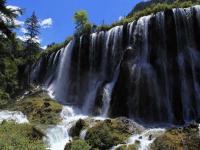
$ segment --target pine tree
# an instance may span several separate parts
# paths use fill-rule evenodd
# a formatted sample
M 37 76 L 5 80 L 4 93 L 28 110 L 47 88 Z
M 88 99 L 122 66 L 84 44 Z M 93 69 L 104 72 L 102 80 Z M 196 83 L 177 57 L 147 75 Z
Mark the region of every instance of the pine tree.
M 34 62 L 35 62 L 38 52 L 39 54 L 40 46 L 38 37 L 40 33 L 40 26 L 39 21 L 34 11 L 33 13 L 30 17 L 26 19 L 25 24 L 25 28 L 26 26 L 27 33 L 25 33 L 26 41 L 26 46 L 25 53 L 28 57 L 28 67 L 29 65 L 28 74 L 28 86 L 30 86 L 30 79 L 31 67 Z

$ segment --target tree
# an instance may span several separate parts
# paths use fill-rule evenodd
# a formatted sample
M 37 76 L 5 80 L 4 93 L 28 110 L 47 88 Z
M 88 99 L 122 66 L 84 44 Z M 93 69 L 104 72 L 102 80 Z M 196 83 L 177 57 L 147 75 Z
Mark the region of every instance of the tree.
M 88 20 L 88 15 L 86 11 L 85 10 L 81 10 L 76 12 L 75 13 L 73 18 L 74 20 L 76 25 L 75 29 L 76 27 L 76 31 L 75 35 L 80 36 L 82 34 L 83 34 L 85 28 L 87 25 L 87 29 L 89 24 L 90 24 Z
M 34 62 L 36 59 L 36 57 L 39 52 L 40 46 L 38 37 L 40 33 L 39 30 L 40 30 L 40 26 L 39 21 L 34 11 L 33 13 L 30 17 L 26 19 L 25 24 L 25 28 L 26 26 L 27 33 L 25 33 L 26 41 L 26 45 L 25 54 L 28 55 L 28 62 L 27 62 L 29 67 L 28 72 L 28 86 L 30 86 L 30 81 L 31 67 Z

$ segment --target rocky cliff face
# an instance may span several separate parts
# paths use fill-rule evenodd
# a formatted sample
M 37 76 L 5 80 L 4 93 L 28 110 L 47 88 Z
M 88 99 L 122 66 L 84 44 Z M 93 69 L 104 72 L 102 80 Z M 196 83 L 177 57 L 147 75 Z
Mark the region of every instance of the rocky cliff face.
M 77 107 L 84 113 L 96 115 L 110 116 L 114 117 L 121 116 L 125 116 L 147 123 L 183 123 L 188 121 L 200 119 L 200 23 L 200 6 L 183 9 L 175 9 L 157 13 L 153 15 L 143 17 L 138 20 L 123 26 L 118 26 L 104 33 L 104 31 L 83 36 L 70 42 L 67 46 L 59 51 L 48 56 L 43 57 L 33 66 L 32 77 L 32 81 L 41 84 L 48 89 L 53 96 L 60 102 Z

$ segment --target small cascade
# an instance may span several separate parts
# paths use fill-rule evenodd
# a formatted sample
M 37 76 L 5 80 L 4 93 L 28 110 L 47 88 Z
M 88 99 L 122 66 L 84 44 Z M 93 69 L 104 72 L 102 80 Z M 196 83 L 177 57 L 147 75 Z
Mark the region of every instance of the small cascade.
M 46 131 L 46 137 L 44 138 L 44 142 L 46 143 L 48 147 L 47 149 L 54 150 L 63 150 L 66 144 L 72 140 L 72 139 L 69 135 L 69 130 L 79 119 L 83 119 L 87 117 L 85 116 L 84 116 L 76 114 L 75 113 L 72 107 L 67 106 L 63 106 L 63 109 L 60 116 L 61 116 L 62 122 L 58 125 L 54 126 L 50 126 Z
M 47 146 L 48 146 L 47 149 L 54 150 L 64 150 L 65 145 L 71 141 L 72 141 L 72 139 L 69 134 L 69 131 L 74 124 L 80 119 L 86 119 L 89 117 L 79 114 L 80 110 L 73 109 L 73 107 L 65 106 L 64 105 L 61 113 L 60 116 L 62 120 L 59 124 L 54 126 L 50 126 L 46 131 L 46 135 L 43 139 Z M 84 139 L 86 135 L 87 131 L 88 130 L 82 130 L 80 134 L 80 138 Z M 98 117 L 93 117 L 89 119 L 99 120 L 103 120 L 106 118 Z
M 14 111 L 0 110 L 0 123 L 5 120 L 6 121 L 13 121 L 19 124 L 28 123 L 29 123 L 28 119 L 27 118 L 22 112 Z
M 140 134 L 134 135 L 129 138 L 125 143 L 127 144 L 124 144 L 128 147 L 129 145 L 134 144 L 138 145 L 138 150 L 149 150 L 150 148 L 150 146 L 158 136 L 162 135 L 166 130 L 161 128 L 156 128 L 154 129 L 148 129 L 143 132 Z M 115 146 L 112 148 L 110 149 L 113 150 L 114 150 L 120 147 L 121 145 L 122 147 L 122 144 L 118 144 L 120 145 Z
M 46 137 L 44 138 L 44 142 L 46 143 L 48 147 L 47 149 L 52 150 L 64 150 L 64 148 L 67 142 L 69 142 L 71 139 L 69 135 L 68 134 L 67 128 L 65 126 L 61 125 L 56 125 L 58 126 L 53 126 L 48 128 L 46 131 Z
M 80 138 L 83 140 L 85 140 L 86 135 L 87 133 L 87 129 L 83 129 L 85 130 L 82 130 L 80 134 Z

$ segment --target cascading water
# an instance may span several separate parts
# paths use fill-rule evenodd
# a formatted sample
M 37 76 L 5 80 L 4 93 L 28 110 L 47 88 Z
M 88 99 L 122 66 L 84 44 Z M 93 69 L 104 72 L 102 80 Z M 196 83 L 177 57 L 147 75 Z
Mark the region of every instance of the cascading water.
M 44 139 L 44 142 L 47 144 L 48 148 L 46 149 L 57 150 L 63 150 L 66 144 L 67 143 L 71 141 L 69 140 L 73 140 L 72 139 L 69 134 L 69 131 L 72 126 L 80 119 L 83 119 L 87 117 L 87 116 L 80 115 L 76 114 L 75 113 L 72 107 L 64 106 L 62 112 L 61 111 L 61 116 L 62 122 L 58 125 L 49 127 L 46 131 L 46 135 Z
M 21 124 L 25 123 L 29 123 L 28 119 L 27 118 L 22 112 L 14 111 L 0 110 L 0 123 L 5 120 L 8 121 L 15 121 L 17 123 Z
M 76 38 L 72 41 L 64 48 L 48 56 L 42 57 L 34 67 L 32 74 L 32 80 L 47 87 L 53 96 L 64 104 L 68 104 L 78 108 L 85 114 L 99 115 L 115 117 L 122 116 L 126 116 L 145 123 L 170 123 L 181 124 L 188 121 L 200 119 L 200 60 L 200 41 L 199 37 L 200 33 L 200 7 L 197 6 L 189 8 L 168 10 L 147 16 L 131 23 L 115 27 L 107 31 L 103 31 L 89 35 L 83 35 L 80 39 Z

